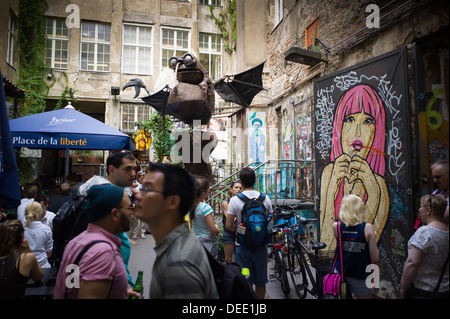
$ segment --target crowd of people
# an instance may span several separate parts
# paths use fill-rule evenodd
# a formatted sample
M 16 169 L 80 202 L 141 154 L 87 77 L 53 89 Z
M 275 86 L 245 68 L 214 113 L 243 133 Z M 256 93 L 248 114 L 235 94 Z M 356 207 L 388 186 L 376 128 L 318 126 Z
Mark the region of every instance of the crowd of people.
M 24 298 L 28 280 L 39 281 L 44 275 L 43 269 L 50 267 L 54 239 L 52 234 L 55 215 L 65 202 L 82 196 L 86 198 L 85 208 L 89 223 L 84 231 L 68 242 L 57 274 L 53 298 L 58 299 L 106 298 L 119 299 L 142 296 L 132 289 L 134 285 L 128 266 L 133 240 L 140 236 L 143 240 L 149 232 L 154 237 L 156 254 L 149 293 L 149 298 L 192 298 L 215 299 L 219 297 L 213 274 L 208 259 L 207 252 L 218 258 L 218 236 L 222 237 L 226 263 L 234 260 L 251 271 L 247 281 L 253 286 L 257 297 L 263 299 L 266 293 L 268 254 L 267 244 L 257 249 L 250 249 L 237 243 L 236 226 L 242 224 L 244 201 L 236 195 L 241 193 L 250 199 L 260 199 L 260 192 L 255 189 L 255 172 L 250 168 L 243 168 L 239 173 L 239 180 L 230 183 L 229 198 L 221 205 L 224 212 L 222 228 L 216 224 L 212 207 L 207 202 L 210 188 L 209 181 L 201 176 L 194 176 L 178 166 L 166 163 L 150 163 L 143 171 L 138 171 L 138 161 L 130 151 L 113 151 L 106 160 L 107 177 L 94 176 L 82 184 L 76 175 L 68 176 L 67 181 L 59 186 L 59 192 L 40 193 L 37 185 L 31 183 L 24 186 L 21 203 L 17 210 L 17 218 L 7 218 L 2 214 L 0 228 L 0 298 Z M 400 289 L 402 298 L 449 298 L 448 252 L 449 248 L 448 217 L 448 161 L 440 161 L 430 168 L 437 188 L 432 194 L 421 197 L 415 232 L 408 242 L 408 256 L 404 266 Z M 366 283 L 366 265 L 378 263 L 380 257 L 374 226 L 365 221 L 365 206 L 359 195 L 347 195 L 343 197 L 338 220 L 333 226 L 334 235 L 341 238 L 343 266 L 337 261 L 334 271 L 339 273 L 342 267 L 345 280 L 355 298 L 373 298 L 372 292 Z M 267 195 L 262 202 L 268 217 L 274 210 Z M 79 280 L 73 280 L 73 273 L 67 270 L 72 264 L 79 268 Z

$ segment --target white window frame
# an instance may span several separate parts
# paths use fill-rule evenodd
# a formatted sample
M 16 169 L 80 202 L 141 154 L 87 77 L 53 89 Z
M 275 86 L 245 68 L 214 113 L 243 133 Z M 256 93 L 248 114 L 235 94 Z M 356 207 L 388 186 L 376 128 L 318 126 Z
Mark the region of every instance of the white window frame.
M 153 67 L 154 45 L 154 26 L 152 25 L 139 24 L 129 23 L 124 23 L 122 27 L 122 73 L 127 74 L 131 74 L 152 75 L 153 73 Z M 124 59 L 125 59 L 124 51 L 126 46 L 136 46 L 136 53 L 137 61 L 139 58 L 139 48 L 148 48 L 151 50 L 150 59 L 150 71 L 146 73 L 147 72 L 140 72 L 138 63 L 135 63 L 134 69 L 135 68 L 134 72 L 125 71 L 124 69 L 125 63 Z M 142 28 L 149 28 L 151 31 L 151 45 L 143 44 L 139 44 L 139 33 Z M 136 27 L 136 44 L 129 44 L 125 43 L 125 27 Z
M 275 0 L 275 25 L 278 25 L 283 19 L 283 0 Z
M 68 69 L 69 53 L 69 41 L 70 33 L 65 23 L 63 23 L 63 28 L 64 26 L 67 30 L 67 34 L 68 32 L 67 38 L 56 37 L 56 23 L 57 19 L 64 20 L 59 18 L 53 17 L 46 17 L 47 19 L 51 19 L 52 21 L 52 36 L 48 37 L 47 35 L 45 39 L 51 40 L 52 43 L 50 48 L 45 47 L 46 50 L 50 49 L 51 51 L 51 63 L 50 68 L 64 69 Z M 56 41 L 62 41 L 67 42 L 67 54 L 66 67 L 55 67 L 55 59 Z M 46 55 L 44 58 L 46 59 Z
M 15 35 L 16 23 L 17 19 L 13 14 L 12 12 L 9 13 L 8 28 L 8 36 L 7 51 L 6 62 L 12 66 L 13 66 L 14 60 L 14 45 L 16 41 L 16 33 Z
M 209 57 L 209 65 L 204 65 L 205 68 L 209 71 L 209 75 L 212 80 L 217 80 L 221 78 L 222 77 L 223 65 L 223 42 L 221 36 L 217 34 L 208 33 L 204 33 L 200 32 L 199 35 L 199 42 L 200 42 L 200 34 L 208 36 L 208 48 L 207 50 L 203 49 L 200 47 L 200 43 L 198 45 L 200 55 L 201 54 L 207 54 Z M 211 67 L 212 57 L 215 56 L 220 56 L 220 65 L 217 67 L 221 70 L 214 70 L 216 75 L 215 77 L 211 71 Z M 221 49 L 220 52 L 212 49 L 212 36 L 216 36 L 220 41 L 220 45 Z
M 182 51 L 186 53 L 191 51 L 191 31 L 190 29 L 186 29 L 169 27 L 161 27 L 160 32 L 160 60 L 161 70 L 164 70 L 168 65 L 164 66 L 163 63 L 163 51 L 166 50 L 172 50 L 173 52 L 172 56 L 174 56 L 175 52 L 178 51 Z M 165 46 L 164 47 L 163 40 L 163 34 L 164 30 L 171 30 L 175 31 L 174 45 L 173 47 Z M 183 48 L 182 50 L 176 47 L 176 43 L 178 38 L 178 32 L 187 32 L 188 34 L 188 48 Z M 170 56 L 169 59 L 171 58 Z
M 199 4 L 202 5 L 212 5 L 214 6 L 221 7 L 223 6 L 222 1 L 223 0 L 199 0 Z M 215 2 L 219 2 L 219 4 L 214 4 L 213 1 Z
M 111 25 L 109 24 L 93 22 L 89 21 L 82 21 L 80 31 L 80 70 L 84 71 L 93 72 L 111 72 Z M 82 68 L 82 48 L 83 44 L 94 44 L 94 69 L 92 70 Z M 98 70 L 98 62 L 97 57 L 98 51 L 98 47 L 99 43 L 101 45 L 109 45 L 110 53 L 110 58 L 108 66 L 110 68 L 107 70 Z M 84 23 L 95 24 L 95 39 L 93 40 L 83 40 L 82 36 L 82 28 Z M 100 24 L 102 25 L 109 26 L 109 36 L 110 40 L 109 42 L 103 41 L 99 41 L 98 38 L 98 27 Z
M 149 111 L 145 113 L 144 118 L 140 120 L 142 120 L 146 118 L 149 118 L 153 111 L 151 106 L 147 104 L 143 103 L 127 102 L 121 102 L 120 105 L 120 112 L 121 116 L 120 123 L 120 130 L 125 133 L 131 133 L 136 131 L 135 127 L 129 128 L 124 129 L 124 117 L 123 119 L 124 111 L 124 106 L 134 106 L 134 120 L 132 121 L 126 122 L 129 123 L 134 123 L 140 121 L 138 117 L 139 111 L 139 106 L 140 106 L 146 109 L 145 111 Z M 130 109 L 129 107 L 128 110 Z

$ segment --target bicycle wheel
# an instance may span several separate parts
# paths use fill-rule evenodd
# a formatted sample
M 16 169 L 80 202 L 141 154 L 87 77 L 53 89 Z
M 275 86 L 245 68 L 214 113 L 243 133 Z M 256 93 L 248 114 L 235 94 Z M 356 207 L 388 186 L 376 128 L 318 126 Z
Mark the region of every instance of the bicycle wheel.
M 286 296 L 290 294 L 290 289 L 287 275 L 286 264 L 284 259 L 280 250 L 278 250 L 274 252 L 274 254 L 276 271 L 281 283 L 281 287 L 283 292 Z
M 289 262 L 290 273 L 293 286 L 296 293 L 300 299 L 304 299 L 306 296 L 308 283 L 305 268 L 305 266 L 302 261 L 298 254 L 297 250 L 293 249 L 290 249 L 290 253 L 288 254 Z

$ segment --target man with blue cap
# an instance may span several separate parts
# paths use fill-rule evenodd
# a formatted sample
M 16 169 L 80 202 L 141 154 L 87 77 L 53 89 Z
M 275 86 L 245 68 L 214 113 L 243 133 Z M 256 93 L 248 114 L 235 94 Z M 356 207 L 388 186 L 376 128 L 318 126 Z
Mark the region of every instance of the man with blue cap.
M 117 299 L 127 299 L 129 294 L 138 296 L 138 294 L 127 289 L 127 275 L 120 251 L 121 240 L 116 235 L 129 230 L 133 211 L 133 207 L 128 196 L 123 188 L 110 184 L 103 184 L 90 187 L 87 193 L 87 199 L 86 208 L 89 220 L 88 228 L 68 243 L 65 249 L 63 258 L 57 278 L 54 295 L 54 299 L 102 299 L 106 298 Z

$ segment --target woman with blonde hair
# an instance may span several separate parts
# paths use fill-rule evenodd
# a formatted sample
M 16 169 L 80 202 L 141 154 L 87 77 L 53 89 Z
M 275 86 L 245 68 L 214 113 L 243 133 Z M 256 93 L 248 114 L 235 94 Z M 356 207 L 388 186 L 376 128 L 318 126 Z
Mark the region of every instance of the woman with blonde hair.
M 0 299 L 12 299 L 25 298 L 25 291 L 27 282 L 30 278 L 35 281 L 39 281 L 43 278 L 44 273 L 35 256 L 31 251 L 28 242 L 24 238 L 24 228 L 22 222 L 18 220 L 8 220 L 0 224 Z
M 400 285 L 402 298 L 419 299 L 449 299 L 449 266 L 448 262 L 449 254 L 449 228 L 443 221 L 445 212 L 448 207 L 447 200 L 443 195 L 438 194 L 436 195 L 426 195 L 421 197 L 420 201 L 419 216 L 423 225 L 414 234 L 408 242 L 408 257 L 405 263 Z
M 377 263 L 379 259 L 379 251 L 376 242 L 376 235 L 375 230 L 372 224 L 364 222 L 366 219 L 366 207 L 363 201 L 358 195 L 350 194 L 343 197 L 339 213 L 340 220 L 340 231 L 342 246 L 343 271 L 345 282 L 357 299 L 370 299 L 372 295 L 371 287 L 367 287 L 366 283 L 366 279 L 370 273 L 366 272 L 366 267 L 373 263 Z M 333 224 L 334 235 L 338 240 L 338 222 Z M 335 271 L 340 272 L 340 258 L 338 258 L 335 267 Z M 339 247 L 336 248 L 336 255 L 339 251 Z
M 51 266 L 48 261 L 48 259 L 51 255 L 53 248 L 53 240 L 51 228 L 41 222 L 43 215 L 43 209 L 41 203 L 34 201 L 28 204 L 25 209 L 25 231 L 24 236 L 28 241 L 31 249 L 42 268 L 50 268 Z

